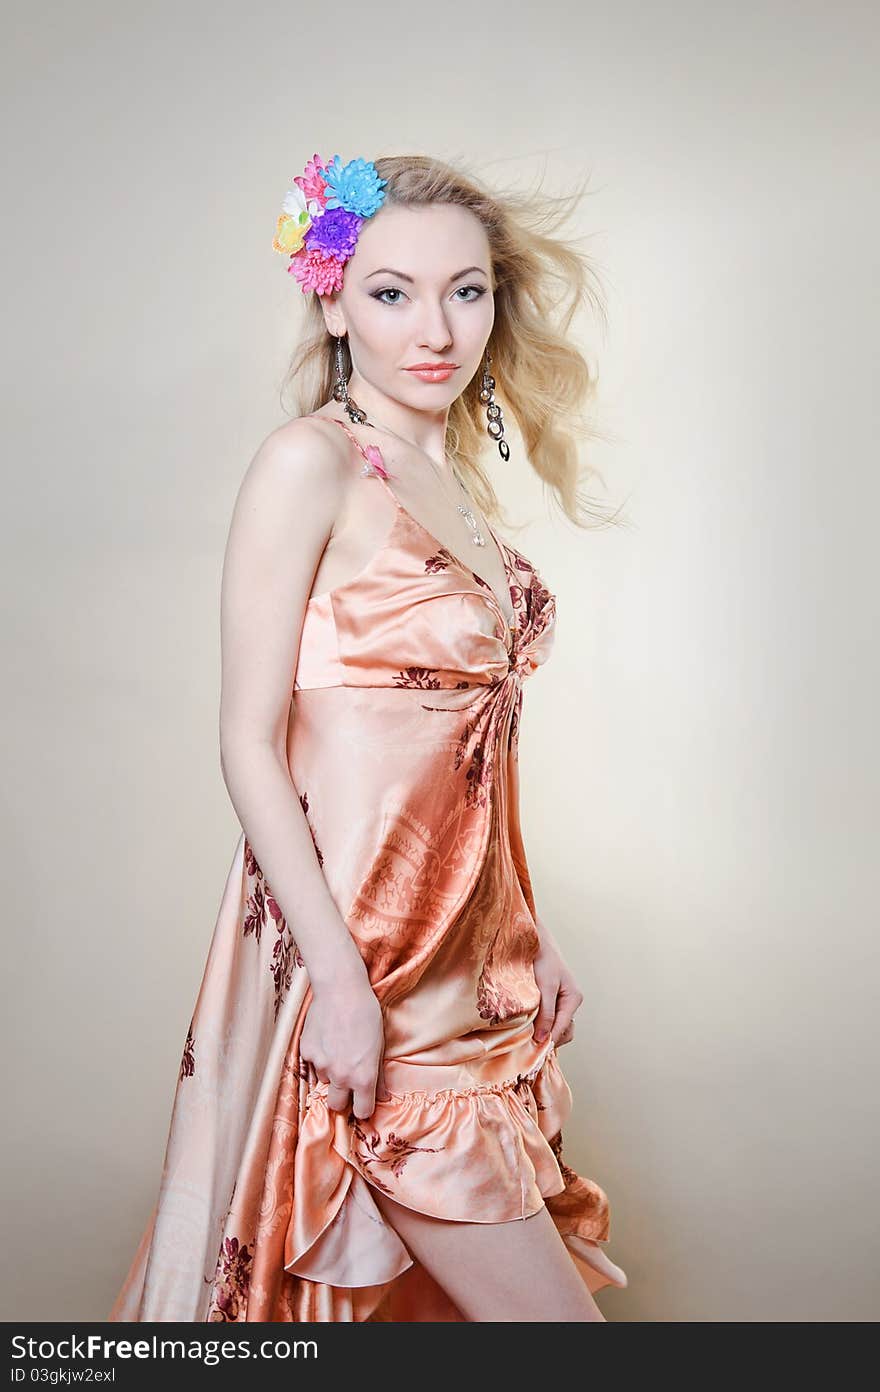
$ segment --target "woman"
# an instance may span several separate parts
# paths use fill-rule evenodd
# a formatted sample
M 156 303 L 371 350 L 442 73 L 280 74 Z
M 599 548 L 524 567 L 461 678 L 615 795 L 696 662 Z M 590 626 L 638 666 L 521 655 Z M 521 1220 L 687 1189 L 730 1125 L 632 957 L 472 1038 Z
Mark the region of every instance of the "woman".
M 555 1050 L 570 1039 L 582 995 L 535 906 L 518 820 L 517 751 L 523 682 L 550 656 L 556 601 L 528 559 L 500 539 L 488 521 L 498 502 L 478 459 L 484 423 L 504 459 L 509 453 L 488 362 L 499 368 L 533 463 L 573 514 L 575 460 L 564 417 L 586 399 L 591 380 L 583 359 L 553 324 L 549 277 L 556 273 L 577 301 L 589 289 L 589 264 L 562 241 L 524 226 L 528 200 L 495 199 L 457 171 L 425 157 L 322 162 L 316 154 L 287 196 L 273 245 L 288 257 L 316 330 L 294 361 L 294 378 L 317 367 L 318 381 L 301 414 L 272 432 L 256 451 L 236 501 L 223 568 L 221 750 L 223 774 L 242 826 L 181 1062 L 160 1193 L 110 1320 L 325 1321 L 406 1320 L 604 1320 L 592 1294 L 627 1277 L 608 1257 L 609 1213 L 605 1193 L 562 1160 L 562 1127 L 573 1102 Z

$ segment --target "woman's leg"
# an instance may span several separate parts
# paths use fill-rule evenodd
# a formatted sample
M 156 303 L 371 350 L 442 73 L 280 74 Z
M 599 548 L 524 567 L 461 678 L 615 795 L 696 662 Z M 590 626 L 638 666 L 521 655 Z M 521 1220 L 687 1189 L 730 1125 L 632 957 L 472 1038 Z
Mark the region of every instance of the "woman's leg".
M 545 1322 L 604 1321 L 604 1316 L 585 1285 L 546 1207 L 527 1218 L 501 1223 L 472 1223 L 434 1218 L 405 1207 L 373 1187 L 373 1198 L 391 1226 L 398 1232 L 413 1257 L 424 1266 L 470 1322 Z

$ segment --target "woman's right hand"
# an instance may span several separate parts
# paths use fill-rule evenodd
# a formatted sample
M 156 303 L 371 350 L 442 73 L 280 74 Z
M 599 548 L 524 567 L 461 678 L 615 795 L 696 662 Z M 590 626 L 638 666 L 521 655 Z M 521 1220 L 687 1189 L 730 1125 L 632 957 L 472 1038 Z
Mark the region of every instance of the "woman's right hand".
M 364 981 L 336 987 L 331 990 L 315 991 L 307 1012 L 300 1040 L 300 1057 L 311 1063 L 319 1081 L 329 1083 L 327 1105 L 331 1110 L 342 1111 L 352 1107 L 356 1116 L 362 1120 L 370 1117 L 375 1109 L 376 1099 L 388 1100 L 383 1073 L 384 1043 L 384 1021 L 381 1007 L 366 977 Z

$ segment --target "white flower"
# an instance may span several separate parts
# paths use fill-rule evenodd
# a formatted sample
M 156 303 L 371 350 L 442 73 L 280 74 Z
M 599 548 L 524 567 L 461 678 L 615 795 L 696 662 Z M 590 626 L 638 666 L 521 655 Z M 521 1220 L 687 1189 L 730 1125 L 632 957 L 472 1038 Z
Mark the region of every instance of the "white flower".
M 297 185 L 293 185 L 286 194 L 282 205 L 282 212 L 293 219 L 298 225 L 302 225 L 320 216 L 323 211 L 322 205 L 315 199 L 306 200 L 303 190 Z

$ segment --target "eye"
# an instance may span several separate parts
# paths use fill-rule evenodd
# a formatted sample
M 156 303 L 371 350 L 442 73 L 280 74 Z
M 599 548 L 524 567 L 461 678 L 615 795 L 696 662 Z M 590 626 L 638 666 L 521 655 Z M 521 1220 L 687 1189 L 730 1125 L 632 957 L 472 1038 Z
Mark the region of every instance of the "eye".
M 400 303 L 400 299 L 389 300 L 382 298 L 387 295 L 400 296 L 404 294 L 398 287 L 386 287 L 371 293 L 371 297 L 384 304 L 393 305 Z M 454 296 L 460 296 L 464 292 L 474 292 L 466 299 L 459 299 L 459 303 L 466 303 L 473 302 L 486 293 L 486 288 L 478 285 L 461 286 L 454 292 Z
M 375 292 L 371 292 L 371 296 L 384 304 L 396 304 L 400 302 L 396 300 L 389 301 L 380 298 L 386 294 L 399 295 L 404 294 L 398 287 L 388 287 Z

